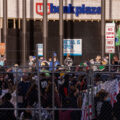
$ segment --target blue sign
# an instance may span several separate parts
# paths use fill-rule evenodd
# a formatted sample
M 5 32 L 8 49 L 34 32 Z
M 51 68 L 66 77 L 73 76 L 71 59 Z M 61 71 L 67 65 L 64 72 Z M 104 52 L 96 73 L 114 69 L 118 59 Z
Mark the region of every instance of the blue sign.
M 73 6 L 72 4 L 68 4 L 68 6 L 63 6 L 63 13 L 66 14 L 75 14 L 77 17 L 81 14 L 101 14 L 101 7 L 95 7 L 85 6 L 85 4 L 83 4 L 80 6 Z M 48 14 L 52 14 L 59 13 L 59 6 L 55 6 L 53 3 L 49 3 L 47 4 L 48 8 Z M 43 3 L 37 3 L 36 6 L 36 10 L 37 14 L 43 15 Z
M 82 54 L 82 39 L 64 39 L 64 56 L 68 56 L 66 55 L 69 54 L 72 56 L 81 56 Z
M 72 4 L 67 5 L 69 6 L 64 6 L 63 8 L 63 12 L 69 14 L 67 13 L 72 14 L 76 14 L 74 15 L 79 16 L 79 14 L 101 14 L 101 7 L 86 7 L 85 4 L 82 4 L 82 6 L 72 6 Z M 50 4 L 50 13 L 59 13 L 59 6 L 55 6 L 52 4 Z

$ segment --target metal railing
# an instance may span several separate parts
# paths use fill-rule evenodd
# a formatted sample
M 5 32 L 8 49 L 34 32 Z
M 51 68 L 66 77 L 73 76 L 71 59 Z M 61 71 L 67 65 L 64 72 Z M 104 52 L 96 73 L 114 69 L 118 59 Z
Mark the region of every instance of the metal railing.
M 47 107 L 47 108 L 42 107 L 43 105 L 41 101 L 41 88 L 40 81 L 41 83 L 40 78 L 41 78 L 40 74 L 45 72 L 40 72 L 40 68 L 38 64 L 39 64 L 37 61 L 36 68 L 36 72 L 28 72 L 24 70 L 29 68 L 27 67 L 19 67 L 17 68 L 16 66 L 16 71 L 14 72 L 5 72 L 1 71 L 0 74 L 0 75 L 9 74 L 9 73 L 14 74 L 17 80 L 15 84 L 16 86 L 16 104 L 17 104 L 15 108 L 0 108 L 0 110 L 8 110 L 6 111 L 12 110 L 16 111 L 16 118 L 19 119 L 19 111 L 22 110 L 29 110 L 33 111 L 37 110 L 39 114 L 39 120 L 42 120 L 42 110 L 53 111 L 52 114 L 52 120 L 55 120 L 55 111 L 71 111 L 69 110 L 76 111 L 83 111 L 83 110 L 82 106 L 81 108 L 73 108 L 69 106 L 67 107 L 69 108 L 64 108 L 63 106 L 61 107 L 56 107 L 55 104 L 56 100 L 55 102 L 55 74 L 57 73 L 61 73 L 58 71 L 56 72 L 54 69 L 55 67 L 53 63 L 53 70 L 51 72 L 47 71 L 50 73 L 51 73 L 52 81 L 51 80 L 52 88 L 52 97 L 50 96 L 52 99 L 52 103 L 51 107 Z M 36 79 L 38 94 L 38 107 L 36 108 L 33 107 L 29 108 L 23 107 L 19 107 L 17 103 L 18 103 L 19 99 L 18 101 L 18 85 L 20 81 L 18 81 L 20 72 L 19 73 L 19 69 L 23 69 L 22 74 L 25 73 L 25 74 L 27 73 L 31 73 L 36 75 L 37 76 Z M 61 71 L 65 74 L 72 74 L 70 73 L 75 74 L 75 73 L 79 74 L 87 76 L 86 77 L 87 84 L 86 84 L 87 86 L 85 90 L 81 90 L 80 89 L 79 94 L 81 93 L 84 94 L 84 91 L 87 91 L 87 95 L 88 97 L 87 96 L 88 101 L 90 101 L 89 99 L 93 100 L 90 102 L 92 102 L 91 104 L 93 105 L 94 103 L 94 89 L 95 81 L 94 81 L 96 73 L 97 74 L 109 74 L 110 76 L 111 72 L 113 74 L 119 74 L 118 72 L 104 71 L 105 72 L 95 71 L 93 73 L 93 70 L 89 69 L 89 71 L 71 71 L 67 72 L 65 71 Z M 11 66 L 5 66 L 4 68 L 6 69 L 7 68 L 11 68 Z M 120 67 L 119 65 L 115 66 L 111 65 L 111 67 Z M 95 111 L 94 110 L 94 106 L 93 106 L 92 107 L 92 111 Z M 88 109 L 88 114 L 90 113 L 90 109 Z M 92 117 L 94 117 L 94 112 L 93 112 L 93 113 Z M 87 118 L 90 120 L 92 118 Z M 44 66 L 44 68 L 48 68 L 46 67 Z M 90 117 L 89 115 L 88 117 Z M 89 104 L 88 105 L 89 107 Z

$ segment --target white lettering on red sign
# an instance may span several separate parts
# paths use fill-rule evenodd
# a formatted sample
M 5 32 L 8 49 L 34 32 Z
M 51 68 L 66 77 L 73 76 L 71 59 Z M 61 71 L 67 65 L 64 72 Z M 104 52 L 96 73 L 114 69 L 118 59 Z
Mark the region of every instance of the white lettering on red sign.
M 107 23 L 106 26 L 105 38 L 106 42 L 105 49 L 106 53 L 115 53 L 115 23 Z

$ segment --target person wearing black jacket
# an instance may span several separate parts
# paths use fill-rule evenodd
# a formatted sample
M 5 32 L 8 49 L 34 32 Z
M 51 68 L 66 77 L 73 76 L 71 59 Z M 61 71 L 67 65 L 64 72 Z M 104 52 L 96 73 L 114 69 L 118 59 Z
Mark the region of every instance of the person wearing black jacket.
M 100 114 L 98 117 L 98 120 L 113 120 L 112 110 L 112 106 L 110 102 L 110 97 L 108 93 L 106 92 L 105 94 L 103 103 L 101 107 Z
M 22 82 L 21 80 L 18 84 L 17 90 L 18 94 L 18 107 L 21 108 L 27 107 L 26 106 L 26 100 L 25 102 L 26 95 L 28 91 L 31 86 L 31 83 L 29 77 L 27 73 L 23 73 L 25 74 L 22 76 Z M 23 110 L 18 110 L 18 115 L 20 115 Z
M 114 105 L 113 110 L 113 114 L 116 119 L 116 120 L 120 120 L 120 93 L 119 93 L 116 98 L 117 100 L 117 101 Z
M 0 110 L 0 120 L 16 120 L 14 113 L 14 110 L 8 110 L 10 109 L 6 110 Z M 3 96 L 2 101 L 2 105 L 1 103 L 0 108 L 14 108 L 13 104 L 10 102 L 11 98 L 11 94 L 9 93 L 7 93 Z

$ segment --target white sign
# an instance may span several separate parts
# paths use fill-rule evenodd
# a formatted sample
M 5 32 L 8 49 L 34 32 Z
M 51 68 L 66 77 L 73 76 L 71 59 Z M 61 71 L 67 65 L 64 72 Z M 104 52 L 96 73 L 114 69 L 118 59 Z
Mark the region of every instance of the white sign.
M 81 56 L 82 54 L 82 39 L 64 39 L 64 49 L 63 47 L 64 51 L 64 56 L 67 56 L 65 55 L 70 54 L 72 56 Z
M 101 4 L 100 0 L 73 0 L 75 1 L 69 0 L 63 0 L 63 19 L 70 20 L 89 20 L 100 20 L 101 12 Z M 26 0 L 26 18 L 29 19 L 43 19 L 43 0 Z M 8 13 L 8 18 L 12 19 L 13 18 L 23 18 L 23 6 L 22 1 L 24 0 L 8 0 L 8 9 L 7 7 Z M 59 20 L 59 1 L 61 0 L 47 0 L 48 12 L 48 20 Z M 0 18 L 3 17 L 3 0 L 0 0 Z M 115 7 L 118 8 L 120 7 Z M 107 14 L 109 15 L 108 12 Z M 113 8 L 114 10 L 114 7 Z M 117 15 L 118 17 L 118 14 Z
M 108 53 L 115 53 L 115 23 L 106 23 L 106 30 L 105 37 L 106 41 L 105 52 Z
M 38 48 L 38 56 L 43 56 L 43 44 L 37 44 Z
M 63 0 L 63 13 L 64 11 L 63 18 L 66 20 L 101 20 L 100 10 L 101 4 L 101 0 Z M 43 17 L 41 14 L 43 13 L 42 8 L 43 10 L 42 2 L 43 4 L 43 0 L 26 0 L 26 18 L 29 19 L 43 19 Z M 8 13 L 8 17 L 9 19 L 18 18 L 23 18 L 22 13 L 23 12 L 22 8 L 22 1 L 24 0 L 7 0 L 8 8 L 7 7 Z M 59 1 L 61 0 L 47 0 L 48 4 L 48 20 L 59 20 Z M 120 0 L 112 0 L 112 19 L 116 20 L 120 20 L 120 14 L 117 13 L 120 11 L 119 3 L 120 5 Z M 110 19 L 109 15 L 110 13 L 109 9 L 110 5 L 109 4 L 109 0 L 106 0 L 106 20 L 108 20 Z M 0 0 L 0 18 L 4 17 L 3 16 L 3 0 Z

